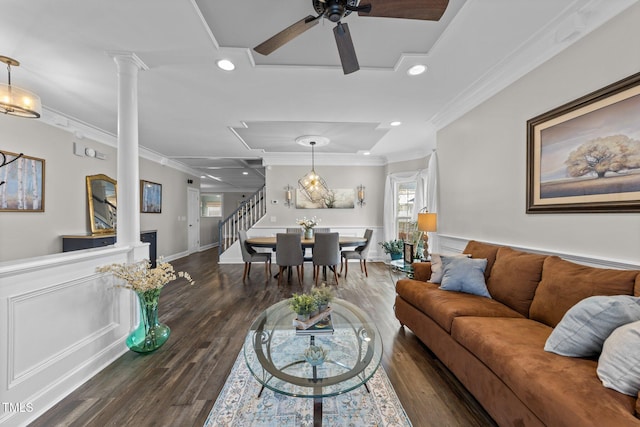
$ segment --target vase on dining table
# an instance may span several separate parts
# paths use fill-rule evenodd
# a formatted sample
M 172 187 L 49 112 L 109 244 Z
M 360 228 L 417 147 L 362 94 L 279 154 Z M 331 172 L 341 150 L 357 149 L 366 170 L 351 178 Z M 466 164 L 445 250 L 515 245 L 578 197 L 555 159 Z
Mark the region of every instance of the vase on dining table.
M 312 239 L 313 237 L 313 228 L 307 228 L 306 230 L 305 228 L 304 237 L 306 239 Z

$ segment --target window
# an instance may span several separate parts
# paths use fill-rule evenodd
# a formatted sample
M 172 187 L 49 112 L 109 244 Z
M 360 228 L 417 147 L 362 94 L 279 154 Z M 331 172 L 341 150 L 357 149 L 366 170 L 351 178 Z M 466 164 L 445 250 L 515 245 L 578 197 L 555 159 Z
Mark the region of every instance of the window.
M 222 217 L 222 194 L 201 194 L 201 217 Z
M 416 181 L 412 182 L 396 183 L 396 192 L 397 196 L 396 201 L 396 222 L 397 238 L 404 240 L 409 232 L 415 230 L 415 225 L 412 216 L 414 206 L 416 186 Z

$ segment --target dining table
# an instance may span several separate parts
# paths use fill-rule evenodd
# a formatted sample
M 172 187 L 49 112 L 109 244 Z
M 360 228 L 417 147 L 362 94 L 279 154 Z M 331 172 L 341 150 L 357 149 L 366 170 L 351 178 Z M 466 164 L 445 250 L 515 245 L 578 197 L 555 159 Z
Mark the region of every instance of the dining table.
M 277 238 L 274 236 L 257 236 L 255 237 L 249 237 L 245 242 L 246 245 L 256 248 L 270 248 L 275 251 Z M 355 236 L 339 235 L 339 244 L 340 248 L 345 247 L 354 247 L 366 245 L 367 239 L 363 236 Z M 301 240 L 303 250 L 314 247 L 315 242 L 315 238 L 308 239 L 303 237 Z M 323 267 L 323 275 L 326 280 L 326 271 Z M 305 257 L 305 261 L 311 261 L 311 259 Z M 291 270 L 289 270 L 289 275 L 291 274 Z M 274 277 L 278 277 L 277 273 Z
M 255 248 L 267 248 L 276 249 L 276 236 L 257 236 L 247 238 L 246 244 Z M 355 236 L 339 235 L 339 247 L 354 247 L 365 245 L 367 240 L 362 236 Z M 311 239 L 302 238 L 301 242 L 303 248 L 313 248 L 316 240 L 312 237 Z

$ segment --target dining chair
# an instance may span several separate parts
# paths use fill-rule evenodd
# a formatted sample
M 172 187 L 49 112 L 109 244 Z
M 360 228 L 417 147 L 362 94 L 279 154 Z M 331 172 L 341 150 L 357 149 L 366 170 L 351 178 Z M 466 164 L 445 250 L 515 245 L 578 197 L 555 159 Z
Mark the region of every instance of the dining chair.
M 287 228 L 286 229 L 286 233 L 294 233 L 303 234 L 303 229 L 300 227 L 289 227 Z
M 244 230 L 239 230 L 238 233 L 239 241 L 243 260 L 245 264 L 243 275 L 243 283 L 250 272 L 252 262 L 265 262 L 265 273 L 267 282 L 271 276 L 271 253 L 265 252 L 258 252 L 250 246 L 246 244 L 247 236 L 247 232 Z
M 328 227 L 315 227 L 314 230 L 314 234 L 321 233 L 330 233 L 331 231 L 332 230 Z
M 320 266 L 326 267 L 330 267 L 333 271 L 336 284 L 338 284 L 337 266 L 340 261 L 339 233 L 335 232 L 333 233 L 317 233 L 316 232 L 312 258 L 314 270 L 315 283 L 317 287 L 320 274 Z
M 297 271 L 298 281 L 302 288 L 302 277 L 304 273 L 303 266 L 304 259 L 302 250 L 301 235 L 300 233 L 276 233 L 276 261 L 279 267 L 278 280 L 278 286 L 280 285 L 282 277 L 286 268 L 295 266 Z
M 364 236 L 366 242 L 364 245 L 357 247 L 353 250 L 348 250 L 342 251 L 341 256 L 341 266 L 340 273 L 344 264 L 345 268 L 345 278 L 347 277 L 348 271 L 348 259 L 358 259 L 360 262 L 361 272 L 362 270 L 367 278 L 368 274 L 366 264 L 366 260 L 368 253 L 370 245 L 373 229 L 366 229 Z

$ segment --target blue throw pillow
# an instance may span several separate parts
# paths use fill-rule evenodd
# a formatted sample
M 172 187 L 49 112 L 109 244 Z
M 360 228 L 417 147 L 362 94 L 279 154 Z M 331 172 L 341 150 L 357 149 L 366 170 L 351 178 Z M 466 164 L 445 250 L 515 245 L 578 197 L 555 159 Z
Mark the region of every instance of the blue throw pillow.
M 614 330 L 623 325 L 640 320 L 640 298 L 627 295 L 617 295 L 615 296 L 592 296 L 581 301 L 568 310 L 553 331 L 547 340 L 544 349 L 549 352 L 571 357 L 590 357 L 599 355 L 605 341 Z
M 440 289 L 467 293 L 481 296 L 491 298 L 486 286 L 484 272 L 487 266 L 487 259 L 478 259 L 441 255 L 443 267 L 443 274 Z

